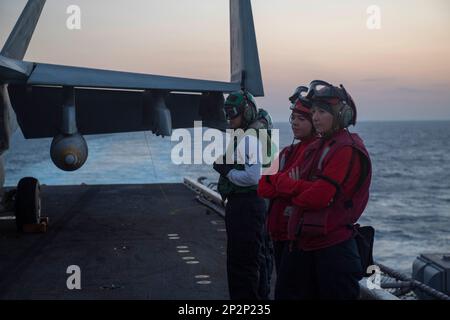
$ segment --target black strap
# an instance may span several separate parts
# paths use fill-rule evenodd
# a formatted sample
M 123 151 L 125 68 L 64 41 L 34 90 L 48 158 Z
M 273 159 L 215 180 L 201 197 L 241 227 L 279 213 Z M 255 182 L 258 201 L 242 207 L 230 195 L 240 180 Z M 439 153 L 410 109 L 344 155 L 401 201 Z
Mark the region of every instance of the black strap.
M 317 168 L 319 159 L 322 154 L 322 153 L 319 152 L 323 147 L 326 141 L 325 139 L 320 139 L 320 144 L 316 150 L 314 150 L 314 153 L 307 155 L 311 157 L 313 157 L 312 166 L 307 174 L 308 180 L 310 180 L 313 178 L 314 172 Z M 306 160 L 306 159 L 307 158 L 303 159 Z
M 360 162 L 361 166 L 361 171 L 359 179 L 355 189 L 356 190 L 355 192 L 361 188 L 365 181 L 368 176 L 369 170 L 369 162 L 368 162 L 366 157 L 360 152 L 358 152 Z
M 344 179 L 342 183 L 341 184 L 339 183 L 335 180 L 323 175 L 317 175 L 316 177 L 324 180 L 335 186 L 336 190 L 338 193 L 342 193 L 342 187 L 348 180 L 350 176 L 351 171 L 352 171 L 355 159 L 355 151 L 353 147 L 352 148 L 352 154 L 350 162 Z
M 342 183 L 343 186 L 346 183 L 350 176 L 350 174 L 353 168 L 355 157 L 355 150 L 352 146 L 352 154 L 349 166 L 348 167 L 346 175 Z
M 317 175 L 316 177 L 325 181 L 333 185 L 336 189 L 336 193 L 334 197 L 335 199 L 339 194 L 344 194 L 343 192 L 342 185 L 344 185 L 347 181 L 348 180 L 353 167 L 355 155 L 355 151 L 352 147 L 352 156 L 344 179 L 342 183 L 343 184 L 340 184 L 335 180 L 331 178 L 324 175 Z M 346 201 L 345 206 L 349 208 L 353 206 L 353 204 L 351 198 L 350 199 Z
M 331 184 L 332 185 L 336 188 L 336 195 L 342 192 L 342 188 L 340 184 L 335 180 L 329 177 L 322 175 L 317 175 L 316 177 L 325 181 Z

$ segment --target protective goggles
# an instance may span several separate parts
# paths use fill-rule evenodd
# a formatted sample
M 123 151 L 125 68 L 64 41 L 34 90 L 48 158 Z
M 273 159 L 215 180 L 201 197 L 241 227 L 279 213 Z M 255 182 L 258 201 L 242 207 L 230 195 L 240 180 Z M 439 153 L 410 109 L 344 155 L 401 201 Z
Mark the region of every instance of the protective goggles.
M 226 118 L 229 120 L 231 120 L 235 118 L 240 114 L 238 109 L 236 106 L 226 105 L 225 105 L 224 109 Z
M 289 101 L 293 104 L 301 97 L 307 96 L 306 95 L 308 91 L 308 87 L 302 86 L 298 86 L 291 97 L 289 97 Z
M 308 87 L 302 86 L 301 86 L 297 88 L 296 89 L 294 93 L 289 99 L 292 104 L 291 106 L 291 110 L 293 110 L 298 102 L 299 102 L 304 106 L 307 108 L 311 108 L 311 102 L 306 96 L 308 92 Z
M 309 99 L 321 99 L 325 100 L 332 99 L 336 99 L 348 102 L 349 98 L 347 93 L 342 84 L 339 88 L 332 85 L 327 82 L 320 80 L 313 80 L 310 85 L 306 97 Z

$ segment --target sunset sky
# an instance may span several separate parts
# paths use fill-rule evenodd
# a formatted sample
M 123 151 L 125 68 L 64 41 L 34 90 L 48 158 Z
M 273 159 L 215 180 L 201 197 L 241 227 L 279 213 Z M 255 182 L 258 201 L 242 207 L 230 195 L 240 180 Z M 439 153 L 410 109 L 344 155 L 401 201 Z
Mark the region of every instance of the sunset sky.
M 315 79 L 321 79 L 337 84 L 343 83 L 356 100 L 360 120 L 401 120 L 450 119 L 450 0 L 340 0 L 303 1 L 299 0 L 253 0 L 252 2 L 266 96 L 258 99 L 259 106 L 268 109 L 277 121 L 287 120 L 289 116 L 288 97 L 297 85 L 304 85 Z M 229 81 L 229 0 L 48 0 L 25 59 L 33 61 L 205 79 Z M 0 44 L 4 43 L 27 0 L 0 0 Z M 81 7 L 81 30 L 66 29 L 67 7 L 73 4 Z M 369 17 L 366 11 L 370 5 L 377 5 L 381 10 L 381 30 L 368 30 L 366 22 Z

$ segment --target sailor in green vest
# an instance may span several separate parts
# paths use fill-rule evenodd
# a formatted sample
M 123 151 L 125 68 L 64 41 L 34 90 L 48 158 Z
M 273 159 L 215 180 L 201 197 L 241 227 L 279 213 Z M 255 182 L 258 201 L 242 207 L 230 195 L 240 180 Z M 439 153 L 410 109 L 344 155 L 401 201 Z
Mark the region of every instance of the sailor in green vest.
M 271 129 L 272 124 L 270 116 L 266 111 L 257 109 L 254 97 L 249 92 L 239 91 L 230 94 L 225 102 L 224 109 L 231 128 L 235 132 L 227 148 L 226 154 L 214 163 L 214 168 L 220 175 L 218 190 L 224 200 L 227 200 L 226 207 L 227 253 L 227 272 L 230 297 L 233 300 L 251 300 L 268 299 L 270 288 L 270 276 L 272 269 L 269 263 L 267 248 L 265 224 L 266 220 L 266 202 L 257 195 L 257 187 L 264 164 L 269 165 L 263 161 L 263 152 L 268 150 L 263 148 L 260 139 L 269 139 L 270 135 L 262 134 Z M 266 146 L 271 144 L 266 142 Z

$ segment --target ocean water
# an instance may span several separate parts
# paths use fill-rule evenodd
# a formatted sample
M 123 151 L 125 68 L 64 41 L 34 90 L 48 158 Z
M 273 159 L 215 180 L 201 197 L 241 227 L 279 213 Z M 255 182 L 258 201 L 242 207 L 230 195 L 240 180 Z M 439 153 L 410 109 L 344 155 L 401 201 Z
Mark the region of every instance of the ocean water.
M 450 121 L 434 122 L 363 122 L 350 130 L 360 134 L 369 150 L 373 163 L 373 177 L 369 204 L 360 222 L 374 226 L 376 230 L 375 257 L 378 261 L 406 273 L 410 273 L 412 264 L 416 256 L 422 253 L 443 252 L 450 253 Z M 84 167 L 73 173 L 62 172 L 53 165 L 49 153 L 51 139 L 25 140 L 19 130 L 13 137 L 11 150 L 5 156 L 6 186 L 15 186 L 22 177 L 33 176 L 39 179 L 42 184 L 53 185 L 101 184 L 164 183 L 182 182 L 183 177 L 197 178 L 204 175 L 211 182 L 217 181 L 218 176 L 209 165 L 174 165 L 171 160 L 172 147 L 178 143 L 146 133 L 133 133 L 91 136 L 86 137 L 89 148 L 89 157 Z M 280 130 L 280 146 L 290 145 L 292 138 L 289 123 L 276 123 L 275 127 Z

